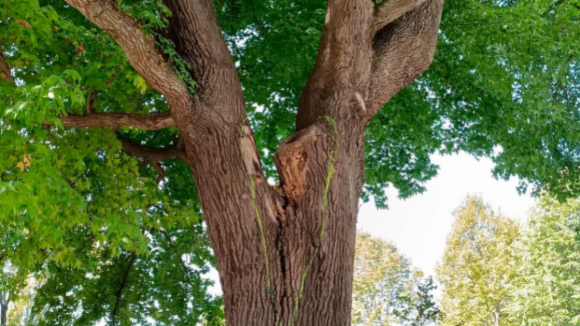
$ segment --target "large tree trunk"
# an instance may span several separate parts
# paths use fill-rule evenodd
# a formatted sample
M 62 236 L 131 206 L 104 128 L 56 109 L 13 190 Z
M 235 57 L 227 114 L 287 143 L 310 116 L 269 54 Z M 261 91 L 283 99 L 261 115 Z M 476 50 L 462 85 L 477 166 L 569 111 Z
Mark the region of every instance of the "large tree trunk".
M 265 179 L 252 131 L 248 123 L 242 90 L 235 67 L 217 21 L 212 0 L 166 0 L 165 4 L 173 13 L 167 35 L 175 43 L 177 52 L 191 65 L 193 78 L 199 85 L 194 96 L 187 95 L 186 87 L 164 66 L 159 66 L 155 50 L 145 36 L 135 32 L 136 22 L 121 13 L 113 2 L 105 0 L 67 0 L 98 26 L 109 32 L 126 53 L 131 63 L 150 85 L 165 95 L 171 107 L 173 118 L 181 134 L 194 177 L 215 255 L 223 291 L 227 324 L 233 326 L 266 325 L 341 326 L 350 324 L 356 221 L 359 198 L 363 182 L 364 129 L 370 118 L 396 93 L 411 82 L 428 67 L 433 57 L 443 0 L 390 0 L 376 7 L 371 0 L 329 0 L 325 26 L 322 34 L 317 62 L 303 91 L 297 118 L 297 132 L 280 146 L 275 156 L 281 184 L 273 188 Z

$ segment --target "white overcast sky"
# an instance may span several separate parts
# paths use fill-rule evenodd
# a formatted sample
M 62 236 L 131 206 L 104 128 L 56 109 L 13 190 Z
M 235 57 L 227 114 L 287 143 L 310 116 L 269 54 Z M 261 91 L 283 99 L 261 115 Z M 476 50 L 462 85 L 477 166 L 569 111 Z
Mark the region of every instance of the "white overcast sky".
M 398 247 L 401 253 L 410 258 L 415 266 L 421 269 L 428 275 L 434 275 L 437 262 L 441 259 L 445 246 L 446 238 L 451 229 L 454 220 L 452 214 L 453 210 L 461 204 L 467 194 L 478 194 L 497 211 L 501 211 L 504 215 L 516 219 L 524 219 L 536 200 L 528 195 L 519 196 L 516 189 L 518 181 L 514 179 L 507 181 L 494 179 L 491 172 L 494 166 L 490 159 L 482 159 L 478 160 L 467 154 L 462 153 L 451 156 L 432 156 L 434 163 L 440 166 L 438 175 L 426 184 L 427 189 L 424 193 L 405 200 L 398 199 L 396 190 L 391 189 L 388 193 L 389 210 L 377 210 L 372 203 L 363 205 L 359 211 L 358 228 L 373 235 L 390 241 Z

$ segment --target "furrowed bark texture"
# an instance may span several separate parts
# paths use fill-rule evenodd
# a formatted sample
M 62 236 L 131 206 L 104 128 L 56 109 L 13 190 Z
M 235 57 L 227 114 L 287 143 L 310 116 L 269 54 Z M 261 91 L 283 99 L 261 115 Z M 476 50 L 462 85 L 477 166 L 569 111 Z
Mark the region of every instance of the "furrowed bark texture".
M 7 292 L 6 294 L 0 293 L 0 326 L 6 326 L 7 324 L 8 309 L 10 302 L 10 296 Z
M 171 108 L 172 119 L 181 133 L 181 145 L 192 169 L 215 254 L 223 290 L 227 324 L 234 326 L 262 325 L 341 326 L 350 324 L 356 219 L 363 178 L 364 129 L 369 119 L 395 94 L 410 83 L 428 67 L 433 57 L 443 0 L 418 0 L 407 2 L 393 0 L 376 7 L 371 0 L 328 0 L 328 9 L 315 66 L 303 90 L 296 122 L 296 133 L 281 144 L 274 157 L 280 177 L 280 185 L 275 187 L 268 185 L 262 172 L 259 154 L 248 122 L 242 90 L 234 64 L 218 23 L 212 0 L 166 0 L 165 4 L 172 12 L 166 35 L 173 41 L 180 56 L 190 64 L 192 76 L 199 86 L 194 97 L 187 93 L 187 88 L 167 66 L 157 61 L 158 55 L 135 21 L 123 13 L 109 0 L 66 0 L 97 25 L 107 31 L 125 51 L 131 63 L 150 85 L 166 96 Z M 143 149 L 124 142 L 125 150 L 143 154 Z M 179 147 L 162 153 L 177 156 Z

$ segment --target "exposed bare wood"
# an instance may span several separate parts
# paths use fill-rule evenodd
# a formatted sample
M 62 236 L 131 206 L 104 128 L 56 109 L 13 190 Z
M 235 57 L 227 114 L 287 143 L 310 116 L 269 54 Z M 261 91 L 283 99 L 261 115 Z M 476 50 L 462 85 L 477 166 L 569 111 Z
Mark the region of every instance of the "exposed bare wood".
M 302 130 L 283 142 L 277 150 L 274 157 L 276 165 L 280 175 L 280 185 L 283 190 L 287 200 L 286 206 L 286 213 L 288 218 L 294 218 L 294 213 L 305 192 L 307 184 L 306 176 L 308 164 L 308 155 L 306 150 L 309 143 L 313 143 L 322 131 L 317 125 L 313 125 L 308 128 Z
M 397 19 L 406 13 L 420 6 L 428 0 L 387 0 L 375 6 L 374 14 L 374 18 L 371 30 L 373 34 Z
M 443 0 L 429 0 L 416 9 L 410 11 L 381 30 L 376 34 L 373 43 L 374 52 L 369 100 L 367 101 L 368 115 L 372 116 L 397 93 L 409 85 L 431 65 L 435 52 L 441 15 L 443 7 Z
M 75 115 L 71 114 L 61 118 L 62 123 L 65 127 L 82 128 L 109 127 L 117 128 L 124 127 L 131 127 L 146 130 L 156 130 L 170 127 L 175 125 L 173 118 L 169 112 L 160 112 L 158 113 L 144 114 L 122 113 L 103 113 L 83 115 Z M 43 126 L 52 126 L 55 124 L 51 122 L 44 122 Z

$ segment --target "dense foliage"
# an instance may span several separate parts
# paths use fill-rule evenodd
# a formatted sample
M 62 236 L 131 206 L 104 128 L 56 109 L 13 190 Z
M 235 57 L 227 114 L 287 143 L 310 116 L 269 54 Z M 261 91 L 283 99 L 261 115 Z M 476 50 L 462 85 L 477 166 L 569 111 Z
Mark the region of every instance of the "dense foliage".
M 563 203 L 559 203 L 546 195 L 532 212 L 530 219 L 516 248 L 516 277 L 512 283 L 511 293 L 512 297 L 508 310 L 514 321 L 519 325 L 540 326 L 549 325 L 567 326 L 578 325 L 580 321 L 580 286 L 578 282 L 578 271 L 580 267 L 580 203 L 577 199 Z
M 519 231 L 514 222 L 497 215 L 478 197 L 469 197 L 457 213 L 454 229 L 449 238 L 444 258 L 437 272 L 442 288 L 440 325 L 516 325 L 543 326 L 578 325 L 580 318 L 579 296 L 580 292 L 577 282 L 578 268 L 580 264 L 580 235 L 579 220 L 580 208 L 578 200 L 572 200 L 562 203 L 557 202 L 552 196 L 544 195 Z

